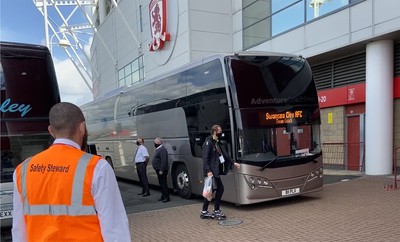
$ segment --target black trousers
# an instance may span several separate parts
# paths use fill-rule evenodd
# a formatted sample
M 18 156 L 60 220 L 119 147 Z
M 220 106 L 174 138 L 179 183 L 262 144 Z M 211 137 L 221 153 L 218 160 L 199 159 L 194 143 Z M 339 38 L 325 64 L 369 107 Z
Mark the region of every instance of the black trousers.
M 169 194 L 167 180 L 168 175 L 168 171 L 163 171 L 163 174 L 161 175 L 160 176 L 159 171 L 161 170 L 155 169 L 162 194 L 161 199 L 170 199 Z
M 142 188 L 142 193 L 149 193 L 149 187 L 147 175 L 147 162 L 139 162 L 141 163 L 136 163 L 136 167 L 139 180 L 140 184 Z
M 224 192 L 224 186 L 221 179 L 216 177 L 213 178 L 213 183 L 215 180 L 217 188 L 215 192 L 214 206 L 214 210 L 220 210 L 221 199 Z M 202 211 L 207 211 L 210 201 L 208 201 L 205 197 L 204 199 Z M 214 188 L 214 183 L 213 186 Z

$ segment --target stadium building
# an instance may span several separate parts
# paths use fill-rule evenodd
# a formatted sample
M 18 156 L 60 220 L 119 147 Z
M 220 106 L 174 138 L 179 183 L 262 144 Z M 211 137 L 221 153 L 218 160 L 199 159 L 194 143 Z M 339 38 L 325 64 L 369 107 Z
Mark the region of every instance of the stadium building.
M 346 169 L 365 171 L 369 175 L 392 174 L 394 150 L 400 143 L 400 0 L 286 0 L 282 1 L 270 0 L 150 0 L 99 0 L 93 14 L 93 21 L 97 29 L 91 48 L 91 57 L 94 99 L 99 99 L 114 90 L 137 83 L 166 72 L 188 63 L 219 52 L 258 51 L 265 51 L 291 53 L 306 57 L 311 65 L 318 90 L 322 123 L 321 129 L 325 164 L 342 167 Z

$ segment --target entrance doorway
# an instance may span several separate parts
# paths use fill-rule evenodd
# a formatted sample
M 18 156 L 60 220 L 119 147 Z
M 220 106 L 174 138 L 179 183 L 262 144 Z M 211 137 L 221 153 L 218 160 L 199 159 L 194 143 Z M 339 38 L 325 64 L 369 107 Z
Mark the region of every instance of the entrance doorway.
M 365 104 L 359 104 L 357 105 L 347 106 L 346 109 L 346 144 L 346 152 L 347 166 L 349 170 L 353 170 L 364 171 L 364 166 L 365 144 Z

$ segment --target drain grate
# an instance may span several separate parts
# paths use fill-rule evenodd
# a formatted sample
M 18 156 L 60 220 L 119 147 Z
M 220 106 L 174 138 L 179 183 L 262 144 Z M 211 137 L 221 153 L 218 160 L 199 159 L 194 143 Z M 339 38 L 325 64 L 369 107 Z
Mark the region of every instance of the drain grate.
M 227 219 L 229 220 L 224 220 L 219 222 L 219 225 L 226 226 L 231 226 L 238 225 L 242 223 L 243 223 L 243 221 L 239 219 Z

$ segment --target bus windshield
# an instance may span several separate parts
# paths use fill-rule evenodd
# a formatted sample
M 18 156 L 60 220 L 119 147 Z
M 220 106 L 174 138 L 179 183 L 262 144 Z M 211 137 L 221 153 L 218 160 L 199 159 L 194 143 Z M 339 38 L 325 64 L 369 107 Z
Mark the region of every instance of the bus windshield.
M 307 63 L 303 58 L 294 56 L 240 56 L 231 58 L 229 62 L 232 72 L 231 78 L 234 82 L 236 97 L 233 99 L 234 105 L 234 113 L 237 123 L 237 157 L 244 163 L 253 164 L 262 166 L 272 160 L 277 164 L 284 164 L 280 160 L 291 160 L 290 164 L 296 164 L 300 162 L 307 162 L 308 159 L 293 159 L 297 157 L 305 157 L 318 155 L 321 151 L 320 136 L 320 117 L 317 94 L 311 71 Z
M 1 83 L 0 90 L 0 108 L 1 122 L 0 133 L 1 141 L 0 145 L 1 151 L 1 183 L 12 182 L 12 175 L 15 168 L 25 159 L 47 148 L 52 142 L 52 138 L 48 132 L 47 128 L 49 123 L 48 118 L 48 114 L 51 107 L 55 104 L 60 101 L 60 96 L 53 63 L 48 47 L 27 44 L 0 42 L 1 61 L 0 62 L 0 79 Z

